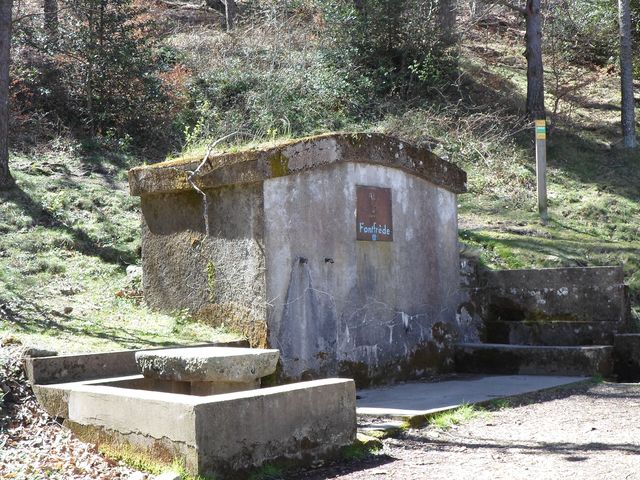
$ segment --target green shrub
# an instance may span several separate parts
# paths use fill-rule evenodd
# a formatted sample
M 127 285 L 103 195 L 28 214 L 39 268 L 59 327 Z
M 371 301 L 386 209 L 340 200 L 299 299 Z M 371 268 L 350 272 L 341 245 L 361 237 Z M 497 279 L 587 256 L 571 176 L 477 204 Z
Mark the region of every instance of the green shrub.
M 457 69 L 457 52 L 444 41 L 451 32 L 444 32 L 441 23 L 442 17 L 438 15 L 439 2 L 410 0 L 363 0 L 359 9 L 353 1 L 337 1 L 319 1 L 327 27 L 327 52 L 335 64 L 350 71 L 350 81 L 356 85 L 362 84 L 377 96 L 396 95 L 404 97 L 446 87 Z
M 59 16 L 59 37 L 57 42 L 52 42 L 43 28 L 41 15 L 28 16 L 18 24 L 14 36 L 13 94 L 17 119 L 24 122 L 45 118 L 49 123 L 59 125 L 52 135 L 59 132 L 60 126 L 90 136 L 97 135 L 124 151 L 134 139 L 140 142 L 164 138 L 171 110 L 170 101 L 160 75 L 173 59 L 163 50 L 158 50 L 158 40 L 152 19 L 143 8 L 134 5 L 132 0 L 73 0 L 66 3 Z

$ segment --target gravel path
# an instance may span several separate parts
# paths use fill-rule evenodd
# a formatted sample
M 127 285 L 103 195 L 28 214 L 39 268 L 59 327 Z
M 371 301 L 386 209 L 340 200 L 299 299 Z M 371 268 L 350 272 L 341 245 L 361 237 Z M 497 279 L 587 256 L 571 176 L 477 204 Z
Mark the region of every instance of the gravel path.
M 443 431 L 433 427 L 407 431 L 399 437 L 385 440 L 382 452 L 370 459 L 332 466 L 295 476 L 309 480 L 331 479 L 448 479 L 584 479 L 640 479 L 640 385 L 603 383 L 554 393 L 542 393 L 530 397 L 529 404 L 484 414 L 463 425 Z

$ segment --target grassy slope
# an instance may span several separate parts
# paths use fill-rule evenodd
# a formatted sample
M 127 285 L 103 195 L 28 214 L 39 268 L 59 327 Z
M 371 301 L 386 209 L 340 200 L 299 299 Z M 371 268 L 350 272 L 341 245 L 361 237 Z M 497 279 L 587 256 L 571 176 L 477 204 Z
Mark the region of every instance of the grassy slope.
M 150 312 L 139 300 L 139 284 L 126 276 L 126 265 L 138 263 L 139 235 L 139 201 L 129 196 L 126 187 L 127 159 L 123 157 L 105 158 L 85 158 L 69 150 L 61 152 L 27 157 L 12 158 L 12 169 L 20 188 L 0 193 L 0 337 L 13 336 L 30 345 L 52 348 L 61 352 L 70 352 L 169 345 L 235 337 L 227 333 L 189 322 L 184 314 L 166 315 Z
M 560 102 L 557 114 L 550 118 L 552 124 L 548 147 L 548 180 L 550 223 L 544 227 L 538 220 L 535 193 L 535 163 L 531 130 L 521 124 L 518 115 L 526 94 L 526 70 L 519 37 L 493 32 L 490 36 L 480 37 L 477 31 L 462 51 L 464 110 L 450 105 L 416 109 L 398 118 L 386 119 L 379 128 L 419 143 L 432 143 L 434 137 L 436 151 L 465 168 L 469 176 L 469 193 L 459 196 L 461 240 L 478 253 L 485 264 L 494 268 L 510 268 L 611 265 L 623 264 L 635 311 L 640 313 L 640 154 L 623 152 L 619 147 L 619 81 L 617 75 L 560 65 L 559 87 L 567 92 Z M 547 107 L 554 105 L 555 76 L 551 68 L 546 73 Z

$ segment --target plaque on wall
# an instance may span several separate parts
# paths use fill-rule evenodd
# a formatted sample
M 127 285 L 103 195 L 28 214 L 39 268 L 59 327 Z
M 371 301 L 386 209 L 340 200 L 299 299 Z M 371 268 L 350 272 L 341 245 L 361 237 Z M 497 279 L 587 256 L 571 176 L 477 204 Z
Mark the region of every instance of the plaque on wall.
M 356 210 L 356 239 L 364 241 L 393 241 L 391 189 L 387 188 L 357 185 L 356 188 L 357 205 Z

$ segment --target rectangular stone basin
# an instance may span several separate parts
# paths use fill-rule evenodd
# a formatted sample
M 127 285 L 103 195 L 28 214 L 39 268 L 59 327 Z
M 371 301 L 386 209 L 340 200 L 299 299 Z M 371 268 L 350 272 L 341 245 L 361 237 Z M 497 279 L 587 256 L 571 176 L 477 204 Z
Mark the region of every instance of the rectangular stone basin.
M 344 379 L 327 379 L 266 388 L 211 395 L 193 391 L 190 378 L 180 380 L 146 377 L 138 373 L 135 357 L 147 352 L 170 357 L 177 349 L 155 349 L 143 351 L 125 351 L 27 359 L 27 372 L 37 399 L 49 414 L 60 419 L 83 439 L 96 444 L 116 445 L 126 443 L 142 454 L 168 462 L 177 459 L 184 462 L 187 469 L 192 474 L 212 476 L 217 479 L 246 477 L 246 472 L 268 462 L 305 463 L 330 456 L 356 439 L 355 382 Z M 260 376 L 275 366 L 273 351 L 247 351 L 243 348 L 221 350 L 228 353 L 226 358 L 253 355 L 255 370 L 251 375 Z M 197 350 L 209 357 L 219 347 L 244 347 L 243 343 L 194 345 L 191 352 L 181 349 L 183 358 L 198 358 Z M 243 381 L 245 377 L 235 377 L 227 370 L 225 379 Z
M 162 381 L 134 376 L 33 387 L 39 400 L 52 415 L 65 418 L 65 424 L 84 440 L 99 444 L 115 445 L 126 443 L 143 453 L 168 462 L 179 458 L 191 474 L 212 476 L 217 479 L 244 478 L 247 472 L 266 463 L 276 462 L 307 464 L 315 460 L 333 456 L 343 447 L 354 443 L 356 431 L 355 384 L 351 379 L 326 379 L 231 393 L 203 396 L 153 390 L 162 387 Z M 165 386 L 177 383 L 168 381 Z

